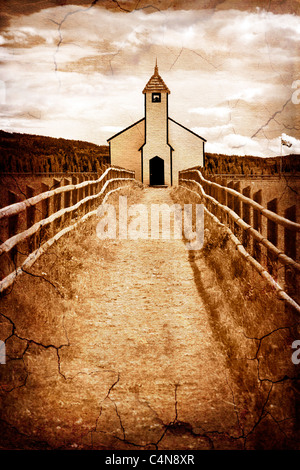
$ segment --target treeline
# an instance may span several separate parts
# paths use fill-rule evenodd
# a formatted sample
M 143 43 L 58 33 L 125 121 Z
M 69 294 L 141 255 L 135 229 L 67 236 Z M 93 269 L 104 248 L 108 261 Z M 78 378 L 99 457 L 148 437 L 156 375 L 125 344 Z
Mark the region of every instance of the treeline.
M 265 175 L 284 173 L 295 173 L 300 172 L 300 155 L 294 154 L 288 155 L 283 157 L 279 156 L 270 158 L 265 158 L 250 156 L 241 156 L 207 153 L 205 156 L 205 169 L 208 174 L 231 174 L 254 175 Z
M 109 163 L 109 146 L 101 146 L 87 142 L 41 136 L 0 131 L 0 173 L 44 173 L 52 172 L 56 173 L 65 172 L 96 172 L 100 171 L 102 166 Z
M 102 166 L 110 163 L 109 154 L 109 145 L 98 145 L 88 142 L 26 134 L 5 132 L 0 130 L 0 173 L 50 173 L 99 172 Z M 289 173 L 300 172 L 300 155 L 293 154 L 281 157 L 263 158 L 251 156 L 242 156 L 205 153 L 205 171 L 209 174 L 231 174 L 254 175 Z

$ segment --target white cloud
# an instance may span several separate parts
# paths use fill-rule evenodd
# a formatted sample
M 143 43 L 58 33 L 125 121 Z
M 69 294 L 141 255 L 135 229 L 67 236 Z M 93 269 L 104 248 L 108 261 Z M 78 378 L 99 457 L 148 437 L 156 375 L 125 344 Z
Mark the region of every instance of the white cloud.
M 222 138 L 216 142 L 208 142 L 206 145 L 206 152 L 211 153 L 217 153 L 242 156 L 249 155 L 263 157 L 268 156 L 268 157 L 292 154 L 300 154 L 300 140 L 282 133 L 282 136 L 290 142 L 292 143 L 292 147 L 289 148 L 285 146 L 281 147 L 281 136 L 271 139 L 252 139 L 247 136 L 238 134 L 229 134 Z
M 221 141 L 210 143 L 209 141 L 206 145 L 206 152 L 211 153 L 217 153 L 231 155 L 235 155 L 244 156 L 249 155 L 262 157 L 265 156 L 265 144 L 263 140 L 261 141 L 252 139 L 246 136 L 235 134 L 230 134 L 225 136 Z M 269 156 L 271 156 L 269 152 Z
M 254 140 L 246 136 L 234 134 L 230 134 L 223 138 L 226 145 L 230 148 L 235 149 L 239 149 L 247 147 L 245 146 L 253 145 Z
M 219 106 L 221 107 L 214 107 L 210 108 L 202 107 L 193 108 L 188 111 L 189 113 L 193 113 L 201 115 L 206 117 L 210 117 L 212 116 L 214 117 L 225 118 L 229 116 L 231 112 L 230 108 L 223 107 Z
M 232 124 L 226 124 L 224 125 L 214 125 L 216 126 L 211 125 L 210 127 L 192 127 L 191 130 L 197 134 L 205 138 L 208 142 L 215 143 L 216 143 L 222 140 L 223 136 L 224 136 L 234 131 Z
M 240 90 L 239 92 L 233 95 L 228 97 L 228 100 L 240 100 L 240 99 L 245 101 L 252 102 L 257 100 L 263 98 L 265 92 L 262 87 L 259 88 L 257 87 L 253 88 L 248 88 Z M 268 89 L 271 86 L 267 85 Z
M 118 132 L 123 130 L 123 128 L 122 127 L 114 126 L 103 126 L 99 129 L 102 129 L 100 130 L 106 133 L 108 132 L 109 133 L 114 133 L 112 134 L 118 133 Z

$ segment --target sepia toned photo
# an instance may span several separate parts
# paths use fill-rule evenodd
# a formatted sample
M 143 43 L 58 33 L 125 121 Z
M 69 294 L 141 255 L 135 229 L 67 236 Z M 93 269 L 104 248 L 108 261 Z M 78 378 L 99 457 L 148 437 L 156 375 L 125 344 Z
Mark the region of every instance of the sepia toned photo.
M 168 465 L 199 466 L 201 451 L 225 451 L 300 450 L 300 240 L 300 6 L 298 0 L 173 0 L 44 0 L 40 1 L 0 0 L 0 451 L 88 451 L 99 454 L 99 464 L 143 468 Z

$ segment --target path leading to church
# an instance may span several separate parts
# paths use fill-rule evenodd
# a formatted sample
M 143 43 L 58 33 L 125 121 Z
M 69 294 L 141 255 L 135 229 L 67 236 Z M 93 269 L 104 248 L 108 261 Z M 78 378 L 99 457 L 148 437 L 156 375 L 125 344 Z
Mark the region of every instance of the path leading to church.
M 228 437 L 240 434 L 230 381 L 230 375 L 217 342 L 213 337 L 205 307 L 197 288 L 185 245 L 182 240 L 112 240 L 99 243 L 94 227 L 89 236 L 81 242 L 85 244 L 84 257 L 79 242 L 70 259 L 70 263 L 80 262 L 80 270 L 69 279 L 73 290 L 73 307 L 57 313 L 61 324 L 53 329 L 53 344 L 60 345 L 57 349 L 38 345 L 48 341 L 37 338 L 31 342 L 25 356 L 26 381 L 8 395 L 5 421 L 15 425 L 23 435 L 44 442 L 52 448 L 137 449 L 188 449 L 239 448 L 242 443 Z M 143 204 L 162 203 L 173 204 L 169 189 L 148 188 L 141 192 L 142 196 L 138 202 Z M 23 338 L 31 335 L 19 326 L 18 335 Z M 50 322 L 45 322 L 45 335 Z M 22 416 L 21 424 L 17 424 L 17 418 Z M 105 249 L 99 247 L 101 243 L 105 245 Z
M 172 448 L 172 446 L 209 448 L 213 445 L 208 435 L 203 437 L 207 431 L 226 431 L 236 423 L 231 391 L 226 382 L 226 368 L 211 333 L 204 306 L 199 296 L 185 246 L 182 240 L 130 240 L 116 242 L 114 260 L 107 271 L 107 288 L 103 290 L 103 282 L 95 285 L 95 297 L 104 299 L 98 306 L 96 312 L 90 312 L 98 319 L 93 342 L 101 341 L 101 366 L 115 371 L 116 381 L 104 406 L 105 413 L 98 418 L 97 429 L 109 434 L 109 441 L 116 433 L 115 425 L 107 426 L 107 407 L 119 417 L 117 437 L 141 445 L 159 442 L 159 448 Z M 161 203 L 173 204 L 167 189 L 148 188 L 144 192 L 142 204 Z M 95 434 L 94 438 L 100 443 L 104 434 Z M 99 278 L 99 273 L 95 272 L 95 279 Z

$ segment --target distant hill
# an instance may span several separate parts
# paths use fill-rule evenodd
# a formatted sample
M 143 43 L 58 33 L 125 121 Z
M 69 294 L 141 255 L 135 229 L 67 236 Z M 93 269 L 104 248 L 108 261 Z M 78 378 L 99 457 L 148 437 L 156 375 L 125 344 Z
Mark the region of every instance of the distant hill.
M 0 130 L 0 173 L 11 172 L 23 173 L 58 172 L 96 172 L 105 164 L 109 164 L 109 146 L 99 146 L 92 143 L 65 139 L 18 133 L 10 133 Z
M 300 173 L 300 155 L 296 154 L 287 155 L 282 157 L 280 156 L 268 158 L 264 158 L 251 156 L 241 156 L 206 153 L 205 156 L 205 169 L 208 174 L 235 174 L 252 175 L 273 174 L 275 175 L 280 173 L 280 171 L 286 173 Z
M 18 133 L 10 133 L 0 130 L 0 173 L 46 173 L 50 172 L 57 173 L 63 172 L 67 173 L 80 172 L 98 172 L 104 164 L 110 164 L 109 155 L 109 145 L 98 145 L 88 142 Z M 247 175 L 278 174 L 281 168 L 281 157 L 264 158 L 251 156 L 242 156 L 205 153 L 205 171 L 209 174 L 243 174 Z M 300 173 L 300 155 L 293 154 L 282 157 L 282 171 L 288 173 Z

